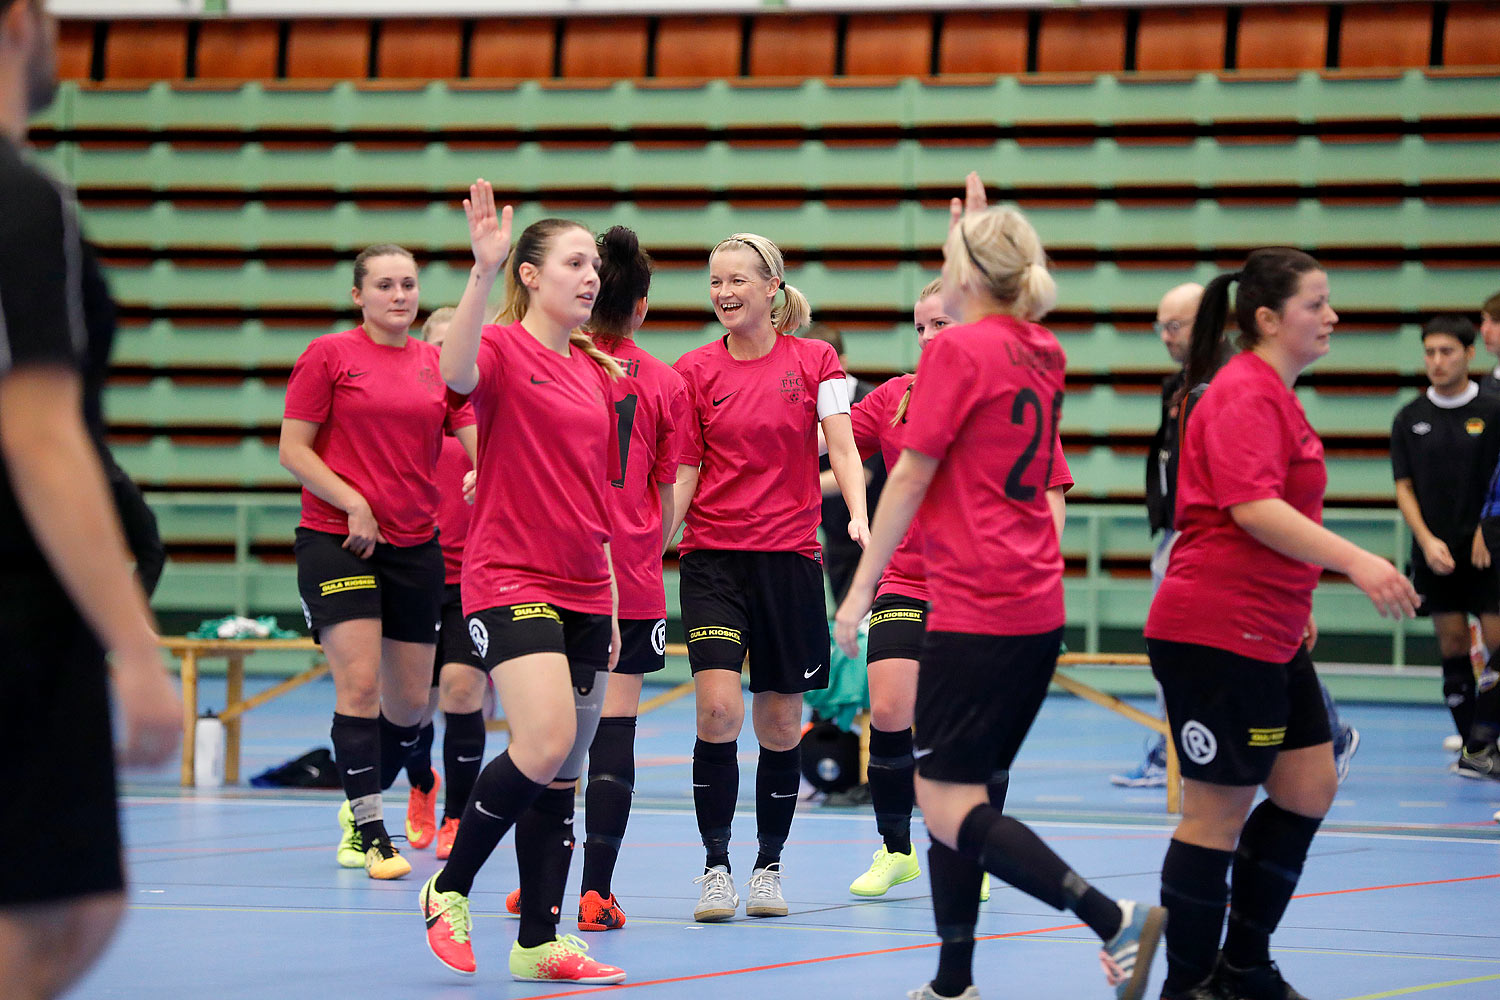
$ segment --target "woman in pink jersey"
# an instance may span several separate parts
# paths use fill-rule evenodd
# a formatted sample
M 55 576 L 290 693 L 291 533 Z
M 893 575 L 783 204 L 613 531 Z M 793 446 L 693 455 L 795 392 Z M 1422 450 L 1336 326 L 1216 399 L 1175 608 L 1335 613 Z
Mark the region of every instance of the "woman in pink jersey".
M 1275 248 L 1252 252 L 1241 272 L 1219 276 L 1207 286 L 1194 322 L 1184 384 L 1197 386 L 1212 372 L 1228 315 L 1230 284 L 1238 284 L 1234 307 L 1241 352 L 1225 364 L 1184 417 L 1176 521 L 1180 534 L 1144 630 L 1155 676 L 1161 685 L 1184 777 L 1183 813 L 1162 866 L 1162 900 L 1170 912 L 1166 998 L 1300 1000 L 1269 957 L 1269 939 L 1292 896 L 1311 841 L 1337 790 L 1329 724 L 1309 651 L 1317 632 L 1311 617 L 1313 591 L 1324 568 L 1347 574 L 1385 615 L 1412 615 L 1418 602 L 1411 583 L 1389 563 L 1321 527 L 1322 501 L 1327 480 L 1322 444 L 1291 389 L 1301 371 L 1327 352 L 1336 316 L 1329 303 L 1329 279 L 1313 258 L 1295 249 Z M 1269 796 L 1251 812 L 1257 790 L 1263 787 Z M 1220 951 L 1226 901 L 1230 915 Z M 1224 883 L 1233 861 L 1232 888 Z
M 468 898 L 475 877 L 506 832 L 515 825 L 521 916 L 508 967 L 515 980 L 614 983 L 625 979 L 623 970 L 591 959 L 581 939 L 556 933 L 572 848 L 574 787 L 599 719 L 608 674 L 620 650 L 606 493 L 620 474 L 615 402 L 620 366 L 578 330 L 590 316 L 599 287 L 597 246 L 592 232 L 574 222 L 547 218 L 525 228 L 511 250 L 511 209 L 497 215 L 491 185 L 479 180 L 465 202 L 475 263 L 442 349 L 442 373 L 451 391 L 471 396 L 481 433 L 473 516 L 462 567 L 462 601 L 473 646 L 496 686 L 511 732 L 510 746 L 481 770 L 463 815 L 446 866 L 424 885 L 419 897 L 430 948 L 445 966 L 465 976 L 475 972 Z M 481 326 L 487 299 L 507 255 L 505 325 Z
M 634 738 L 644 675 L 665 667 L 666 615 L 662 554 L 672 522 L 673 489 L 678 463 L 678 435 L 689 419 L 687 388 L 680 374 L 646 352 L 632 338 L 645 319 L 653 264 L 630 229 L 618 225 L 599 237 L 600 287 L 587 328 L 596 345 L 623 367 L 615 396 L 622 475 L 607 493 L 613 528 L 611 547 L 618 582 L 621 652 L 604 699 L 603 714 L 589 752 L 586 798 L 586 834 L 578 924 L 580 930 L 599 931 L 623 927 L 626 916 L 611 891 L 611 880 L 628 819 L 635 772 Z
M 1162 909 L 1111 900 L 1082 880 L 1028 828 L 992 805 L 987 787 L 1008 769 L 1046 695 L 1059 651 L 1064 620 L 1060 542 L 1062 495 L 1053 489 L 1066 357 L 1051 332 L 1035 323 L 1055 302 L 1056 290 L 1035 232 L 1020 213 L 1007 208 L 968 213 L 954 225 L 944 246 L 943 297 L 949 314 L 959 321 L 927 347 L 919 363 L 899 458 L 883 495 L 875 531 L 836 620 L 838 641 L 851 654 L 857 650 L 856 628 L 873 603 L 878 579 L 920 509 L 924 566 L 931 602 L 920 659 L 915 712 L 916 795 L 933 841 L 928 857 L 934 912 L 943 942 L 937 975 L 910 997 L 977 997 L 970 971 L 981 867 L 1056 908 L 1070 908 L 1106 943 L 1105 956 L 1121 1000 L 1139 998 L 1164 918 Z
M 411 866 L 395 850 L 384 827 L 381 791 L 391 785 L 417 741 L 426 701 L 442 594 L 443 562 L 437 535 L 438 492 L 435 471 L 446 429 L 474 448 L 473 412 L 449 402 L 438 370 L 438 349 L 407 334 L 419 305 L 415 259 L 401 247 L 385 244 L 365 249 L 355 260 L 353 300 L 363 313 L 360 327 L 315 338 L 294 365 L 288 386 L 280 444 L 280 461 L 302 484 L 302 515 L 295 542 L 299 590 L 305 615 L 328 660 L 337 691 L 331 736 L 347 800 L 338 813 L 342 834 L 336 857 L 343 867 L 364 867 L 371 878 L 392 879 L 408 874 Z
M 410 787 L 406 821 L 407 840 L 413 849 L 421 849 L 435 842 L 435 857 L 443 861 L 449 856 L 460 818 L 481 767 L 485 744 L 485 726 L 482 712 L 487 678 L 470 639 L 462 612 L 460 585 L 462 556 L 471 518 L 471 506 L 464 496 L 464 485 L 474 466 L 468 453 L 454 436 L 445 434 L 436 472 L 440 496 L 438 519 L 444 566 L 444 593 L 429 697 L 417 746 L 408 759 L 406 769 Z M 450 306 L 432 312 L 423 328 L 423 339 L 440 350 L 454 311 Z M 433 714 L 440 710 L 444 713 L 443 780 L 439 780 L 430 760 L 434 736 Z M 445 790 L 444 817 L 439 825 L 435 812 L 438 790 Z
M 687 526 L 679 547 L 682 611 L 697 699 L 697 736 L 693 758 L 694 801 L 707 858 L 694 918 L 703 922 L 733 917 L 740 901 L 730 874 L 729 841 L 739 782 L 737 739 L 745 717 L 740 672 L 748 651 L 755 732 L 760 745 L 756 801 L 760 850 L 748 885 L 747 915 L 784 916 L 788 910 L 781 891 L 781 854 L 797 802 L 802 693 L 828 685 L 830 652 L 817 530 L 820 514 L 817 430 L 821 426 L 829 444 L 830 462 L 851 514 L 849 535 L 862 544 L 867 537 L 864 472 L 850 431 L 848 386 L 831 345 L 789 335 L 809 319 L 808 300 L 785 280 L 783 257 L 765 237 L 741 233 L 719 243 L 710 254 L 710 299 L 727 335 L 685 355 L 674 366 L 687 382 L 693 409 L 684 436 L 674 509 Z

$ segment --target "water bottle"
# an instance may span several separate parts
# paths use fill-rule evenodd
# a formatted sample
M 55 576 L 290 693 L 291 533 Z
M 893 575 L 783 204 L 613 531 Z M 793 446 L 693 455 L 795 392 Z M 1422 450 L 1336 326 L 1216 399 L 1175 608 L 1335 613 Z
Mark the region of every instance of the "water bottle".
M 198 788 L 220 788 L 224 782 L 225 744 L 225 731 L 222 723 L 210 709 L 196 720 L 195 732 L 194 781 Z

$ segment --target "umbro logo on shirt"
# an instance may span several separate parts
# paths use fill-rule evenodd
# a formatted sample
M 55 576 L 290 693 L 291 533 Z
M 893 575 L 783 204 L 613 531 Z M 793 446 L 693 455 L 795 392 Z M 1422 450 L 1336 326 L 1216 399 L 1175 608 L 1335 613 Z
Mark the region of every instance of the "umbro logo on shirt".
M 712 400 L 712 404 L 714 407 L 718 407 L 732 396 L 738 392 L 738 390 L 736 390 L 720 398 Z
M 1411 429 L 1414 434 L 1421 435 L 1427 435 L 1432 429 L 1432 425 L 1424 420 L 1413 425 Z

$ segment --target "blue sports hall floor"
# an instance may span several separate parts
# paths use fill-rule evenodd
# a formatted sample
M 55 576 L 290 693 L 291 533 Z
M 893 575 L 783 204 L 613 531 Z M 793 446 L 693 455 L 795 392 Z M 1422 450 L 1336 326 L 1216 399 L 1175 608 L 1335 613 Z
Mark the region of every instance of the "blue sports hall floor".
M 175 767 L 124 776 L 122 812 L 130 875 L 128 918 L 109 952 L 75 991 L 80 998 L 339 1000 L 343 998 L 532 998 L 614 994 L 638 998 L 899 997 L 930 978 L 936 958 L 926 875 L 872 901 L 849 896 L 846 886 L 865 868 L 877 843 L 871 811 L 806 805 L 798 813 L 785 856 L 789 917 L 699 925 L 690 918 L 702 856 L 688 792 L 693 709 L 688 698 L 645 716 L 639 726 L 637 799 L 613 888 L 630 918 L 624 930 L 585 936 L 595 955 L 629 971 L 624 985 L 598 987 L 514 983 L 505 964 L 515 928 L 503 905 L 517 875 L 509 837 L 480 875 L 472 897 L 478 975 L 466 980 L 447 971 L 429 954 L 415 904 L 417 888 L 438 866 L 430 850 L 408 852 L 415 871 L 403 881 L 378 882 L 334 864 L 336 793 L 177 788 Z M 1500 783 L 1451 776 L 1441 742 L 1451 725 L 1434 692 L 1433 706 L 1343 705 L 1363 737 L 1351 774 L 1312 850 L 1298 893 L 1272 945 L 1288 981 L 1314 1000 L 1360 1000 L 1412 996 L 1444 1000 L 1493 1000 L 1500 990 Z M 1089 704 L 1058 694 L 1049 698 L 1014 768 L 1008 811 L 1030 823 L 1082 874 L 1113 895 L 1154 899 L 1170 826 L 1162 791 L 1113 788 L 1105 776 L 1137 762 L 1144 731 Z M 998 884 L 980 917 L 975 982 L 986 999 L 1107 998 L 1094 939 L 1075 920 Z M 333 690 L 326 680 L 303 688 L 246 716 L 243 774 L 249 775 L 327 742 Z M 742 794 L 733 859 L 742 878 L 754 857 L 753 737 L 741 737 Z M 387 823 L 400 830 L 406 795 L 404 777 L 387 796 Z M 562 930 L 570 930 L 582 856 L 576 856 Z M 208 681 L 201 704 L 222 703 L 222 684 Z M 489 755 L 502 749 L 504 736 L 491 734 Z M 927 843 L 919 819 L 914 826 L 919 850 Z M 1149 997 L 1163 975 L 1159 956 Z

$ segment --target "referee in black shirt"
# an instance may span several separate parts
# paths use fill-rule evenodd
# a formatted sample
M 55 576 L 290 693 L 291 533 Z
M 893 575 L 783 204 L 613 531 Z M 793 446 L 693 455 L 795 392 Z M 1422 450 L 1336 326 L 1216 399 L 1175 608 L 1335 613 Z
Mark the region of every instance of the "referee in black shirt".
M 81 240 L 71 197 L 28 162 L 23 147 L 28 115 L 49 103 L 55 89 L 56 25 L 39 0 L 0 0 L 0 721 L 9 753 L 4 814 L 6 863 L 0 866 L 0 994 L 25 998 L 57 996 L 87 971 L 109 941 L 124 907 L 105 650 L 109 652 L 126 731 L 120 756 L 123 763 L 161 764 L 176 748 L 181 708 L 167 676 L 141 589 L 130 572 L 124 541 L 85 414 L 83 375 L 90 349 L 84 290 L 94 265 Z
M 1476 331 L 1469 319 L 1445 316 L 1432 319 L 1423 330 L 1424 361 L 1430 388 L 1398 412 L 1392 427 L 1391 456 L 1398 506 L 1413 535 L 1410 575 L 1423 603 L 1418 613 L 1432 618 L 1442 662 L 1443 692 L 1458 733 L 1467 742 L 1455 767 L 1463 776 L 1500 778 L 1492 725 L 1500 720 L 1476 717 L 1477 686 L 1470 660 L 1469 614 L 1479 617 L 1485 648 L 1492 653 L 1500 643 L 1500 578 L 1480 530 L 1480 516 L 1488 484 L 1500 453 L 1500 396 L 1484 393 L 1469 377 Z M 1492 714 L 1487 697 L 1482 715 Z

